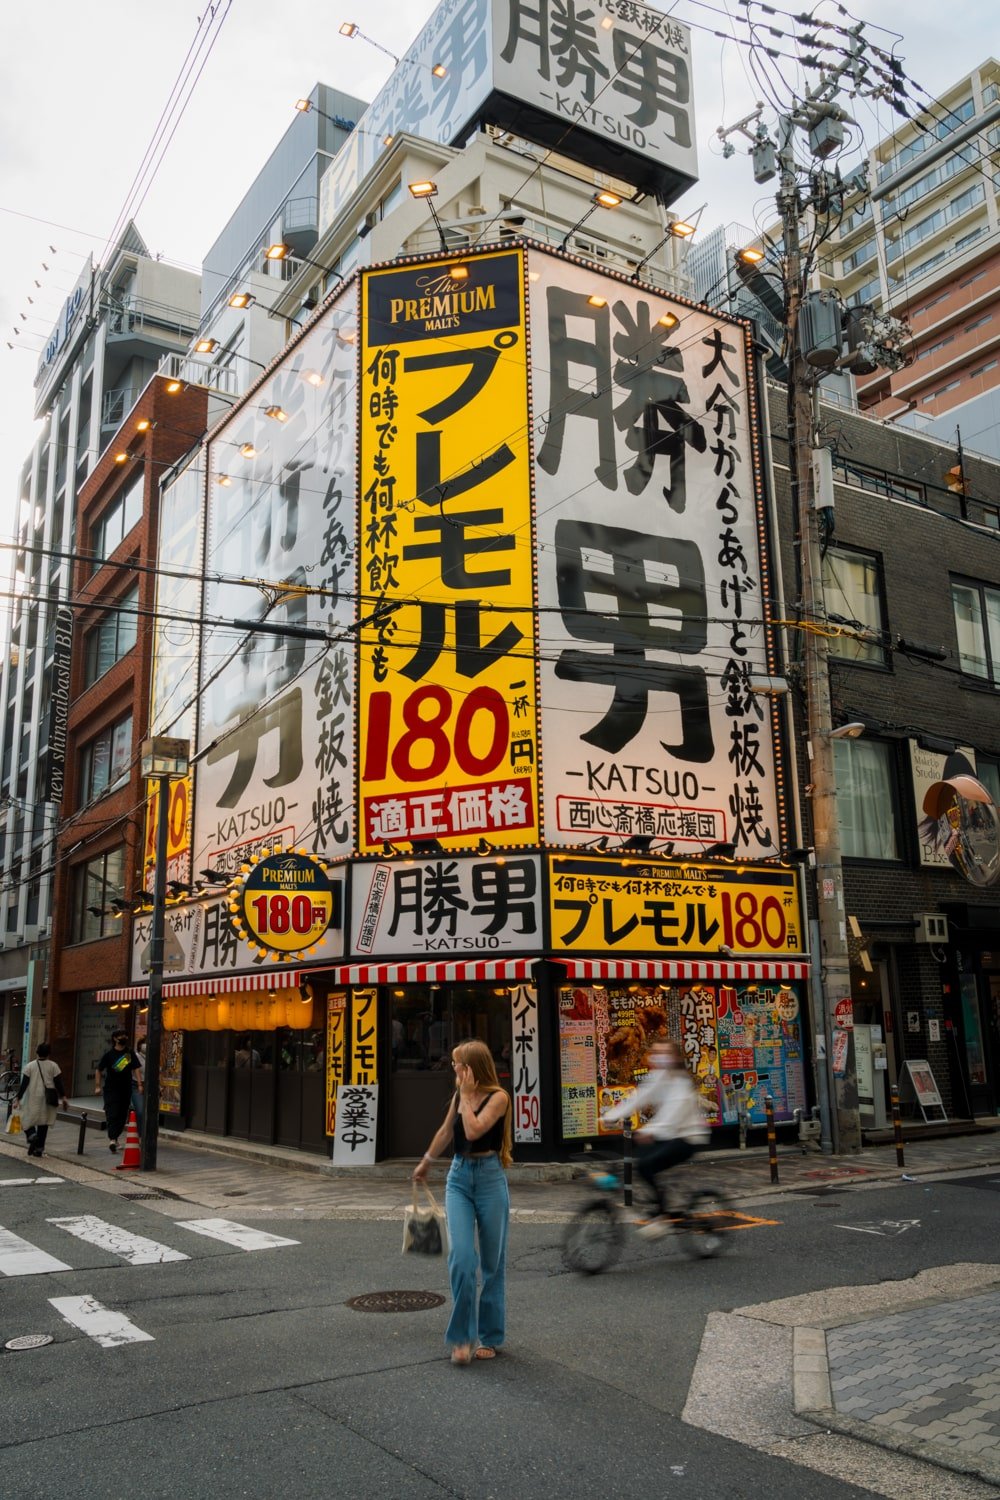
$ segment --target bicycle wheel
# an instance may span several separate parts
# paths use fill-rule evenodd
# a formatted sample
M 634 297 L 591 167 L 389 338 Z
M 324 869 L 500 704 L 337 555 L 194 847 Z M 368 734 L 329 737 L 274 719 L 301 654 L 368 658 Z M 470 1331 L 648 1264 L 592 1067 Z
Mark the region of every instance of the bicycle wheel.
M 598 1274 L 609 1268 L 619 1257 L 624 1241 L 624 1231 L 613 1205 L 599 1201 L 588 1205 L 578 1212 L 567 1227 L 562 1246 L 563 1260 L 568 1269 L 588 1275 Z
M 732 1213 L 731 1199 L 717 1188 L 696 1189 L 689 1199 L 683 1214 L 674 1227 L 685 1255 L 695 1259 L 713 1258 L 730 1249 L 734 1236 L 728 1226 Z
M 0 1075 L 0 1101 L 10 1101 L 16 1097 L 20 1081 L 20 1075 L 16 1072 L 10 1071 Z

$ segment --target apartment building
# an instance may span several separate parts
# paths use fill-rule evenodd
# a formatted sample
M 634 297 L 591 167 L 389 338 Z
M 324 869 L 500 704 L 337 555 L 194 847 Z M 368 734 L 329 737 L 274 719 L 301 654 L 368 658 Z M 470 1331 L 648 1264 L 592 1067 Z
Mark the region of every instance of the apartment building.
M 6 635 L 9 645 L 0 676 L 0 826 L 4 835 L 0 868 L 0 1044 L 19 1050 L 40 1028 L 50 921 L 55 827 L 65 775 L 68 663 L 74 616 L 71 601 L 72 567 L 78 544 L 77 495 L 165 354 L 186 348 L 199 316 L 199 277 L 152 257 L 133 223 L 128 225 L 101 267 L 87 260 L 41 355 L 35 378 L 35 414 L 44 424 L 21 472 Z M 26 1009 L 31 1009 L 30 1036 L 25 1034 Z

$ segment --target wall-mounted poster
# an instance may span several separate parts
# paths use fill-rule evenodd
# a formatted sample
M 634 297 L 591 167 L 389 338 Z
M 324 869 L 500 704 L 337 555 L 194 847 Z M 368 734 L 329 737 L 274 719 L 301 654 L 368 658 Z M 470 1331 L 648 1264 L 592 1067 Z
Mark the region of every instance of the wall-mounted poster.
M 199 708 L 193 869 L 210 867 L 232 877 L 252 855 L 270 853 L 281 844 L 328 856 L 353 848 L 353 757 L 354 655 L 351 635 L 356 619 L 355 524 L 355 447 L 357 372 L 356 292 L 352 286 L 287 353 L 283 363 L 213 436 L 210 442 L 206 548 L 212 571 L 206 586 L 201 649 L 206 671 Z M 329 640 L 303 638 L 302 628 L 327 633 Z M 238 580 L 261 580 L 257 588 Z
M 771 855 L 784 844 L 775 767 L 774 702 L 753 691 L 753 682 L 774 669 L 770 587 L 757 456 L 757 421 L 748 328 L 581 266 L 533 252 L 530 257 L 533 403 L 536 416 L 535 471 L 540 613 L 545 622 L 541 667 L 546 839 L 556 844 L 585 844 L 600 836 L 649 837 L 695 854 L 720 841 L 747 857 Z
M 567 1138 L 620 1133 L 619 1125 L 604 1129 L 599 1116 L 629 1094 L 647 1072 L 646 1054 L 652 1039 L 677 1036 L 677 1006 L 663 986 L 624 985 L 565 987 L 560 992 L 559 1011 L 563 1137 Z
M 436 840 L 449 848 L 533 843 L 538 839 L 536 692 L 526 334 L 522 251 L 471 256 L 457 266 L 434 261 L 364 274 L 360 440 L 359 569 L 370 618 L 360 635 L 358 848 L 379 853 L 386 842 Z

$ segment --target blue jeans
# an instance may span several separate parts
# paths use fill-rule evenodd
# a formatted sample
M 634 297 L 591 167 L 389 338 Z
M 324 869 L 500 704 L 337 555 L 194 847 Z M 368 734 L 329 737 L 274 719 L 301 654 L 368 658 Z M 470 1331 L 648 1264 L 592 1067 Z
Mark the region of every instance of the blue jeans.
M 493 1349 L 503 1344 L 505 1335 L 505 1262 L 509 1217 L 509 1194 L 506 1175 L 496 1154 L 478 1158 L 454 1157 L 447 1177 L 445 1199 L 450 1246 L 448 1264 L 454 1305 L 444 1340 L 454 1346 L 478 1343 Z M 477 1314 L 477 1274 L 481 1267 L 482 1285 Z M 478 1227 L 478 1255 L 474 1237 Z

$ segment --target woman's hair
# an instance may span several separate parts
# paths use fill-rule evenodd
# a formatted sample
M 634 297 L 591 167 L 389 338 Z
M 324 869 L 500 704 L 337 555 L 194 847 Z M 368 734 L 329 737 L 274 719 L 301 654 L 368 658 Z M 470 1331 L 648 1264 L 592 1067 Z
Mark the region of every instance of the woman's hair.
M 471 1068 L 477 1086 L 489 1094 L 497 1092 L 504 1093 L 506 1100 L 500 1156 L 501 1166 L 508 1167 L 512 1163 L 512 1113 L 510 1097 L 499 1083 L 492 1055 L 488 1046 L 482 1040 L 471 1040 L 457 1044 L 452 1055 L 456 1060 Z

